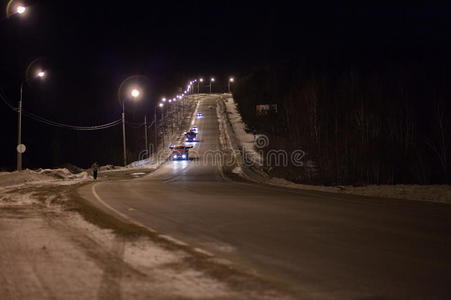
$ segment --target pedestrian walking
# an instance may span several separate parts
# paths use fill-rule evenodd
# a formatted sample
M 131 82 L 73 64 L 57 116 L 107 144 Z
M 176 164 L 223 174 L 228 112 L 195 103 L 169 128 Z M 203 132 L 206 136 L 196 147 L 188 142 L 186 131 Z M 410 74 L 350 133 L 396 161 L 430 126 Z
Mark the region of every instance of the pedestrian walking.
M 97 162 L 94 162 L 91 167 L 93 173 L 93 177 L 95 181 L 97 178 L 98 170 L 99 166 L 98 166 Z

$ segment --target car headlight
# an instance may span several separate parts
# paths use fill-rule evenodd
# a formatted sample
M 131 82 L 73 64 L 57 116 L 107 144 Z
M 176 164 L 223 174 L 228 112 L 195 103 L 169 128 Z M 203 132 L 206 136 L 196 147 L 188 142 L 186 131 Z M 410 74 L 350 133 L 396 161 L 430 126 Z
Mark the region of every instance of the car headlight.
M 177 155 L 173 155 L 173 158 L 177 158 Z
M 186 157 L 185 153 L 184 155 L 183 153 L 182 158 L 185 159 Z

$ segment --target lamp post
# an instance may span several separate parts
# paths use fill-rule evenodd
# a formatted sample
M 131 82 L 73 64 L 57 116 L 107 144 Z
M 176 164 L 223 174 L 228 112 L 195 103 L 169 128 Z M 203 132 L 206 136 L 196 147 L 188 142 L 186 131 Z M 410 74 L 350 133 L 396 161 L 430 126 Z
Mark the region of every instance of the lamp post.
M 160 102 L 161 103 L 156 104 L 154 110 L 154 130 L 155 128 L 154 135 L 154 147 L 155 147 L 154 152 L 156 155 L 157 151 L 158 133 L 158 128 L 157 123 L 158 125 L 157 115 L 157 111 L 158 107 L 163 108 L 164 104 Z
M 12 15 L 16 15 L 25 16 L 28 10 L 28 7 L 18 1 L 14 0 L 9 0 L 6 9 L 6 15 L 7 17 L 11 17 Z
M 231 83 L 235 82 L 234 81 L 234 78 L 232 77 L 230 77 L 228 83 L 228 93 L 232 92 L 231 91 L 230 89 Z
M 22 122 L 23 100 L 23 91 L 24 81 L 22 81 L 20 87 L 20 93 L 18 107 L 18 127 L 17 148 L 17 171 L 21 171 L 22 169 L 22 155 L 25 151 L 25 147 L 22 143 Z M 35 77 L 40 79 L 44 79 L 46 75 L 45 71 L 41 70 L 39 70 L 35 73 Z
M 123 163 L 125 167 L 127 164 L 126 144 L 126 139 L 125 120 L 125 99 L 123 99 L 122 102 L 122 121 L 123 141 Z M 130 94 L 129 94 L 133 99 L 137 99 L 141 96 L 141 92 L 139 89 L 135 88 L 134 88 L 130 90 Z
M 160 102 L 158 106 L 160 107 L 162 111 L 161 114 L 161 120 L 162 136 L 162 148 L 164 148 L 165 140 L 165 135 L 164 118 L 164 103 L 162 102 Z
M 198 87 L 197 85 L 198 89 L 198 95 L 200 92 L 200 83 L 204 81 L 203 77 L 202 79 L 201 77 L 198 81 Z
M 210 86 L 209 84 L 210 91 L 210 95 L 212 91 L 212 84 L 215 80 L 216 79 L 212 77 L 210 80 Z
M 147 157 L 148 159 L 150 155 L 149 154 L 148 134 L 148 130 L 147 119 L 147 114 L 145 114 L 144 119 L 144 130 L 145 142 L 145 146 Z

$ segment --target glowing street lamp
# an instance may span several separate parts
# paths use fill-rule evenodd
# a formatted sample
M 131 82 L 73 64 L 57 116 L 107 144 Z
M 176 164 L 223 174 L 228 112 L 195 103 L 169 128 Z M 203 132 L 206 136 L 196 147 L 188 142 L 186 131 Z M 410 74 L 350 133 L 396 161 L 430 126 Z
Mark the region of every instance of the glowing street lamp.
M 158 136 L 157 123 L 158 125 L 157 118 L 157 107 L 158 107 L 163 110 L 164 104 L 165 103 L 161 102 L 157 104 L 156 103 L 154 110 L 154 145 L 155 149 L 154 150 L 156 154 L 157 148 Z M 164 111 L 162 111 L 161 114 L 161 124 L 163 124 L 164 116 Z M 164 146 L 164 139 L 165 141 L 164 134 L 163 135 L 163 140 L 162 138 L 163 144 L 163 148 Z M 170 104 L 171 100 L 169 100 L 169 102 Z M 164 98 L 161 100 L 165 99 L 166 102 L 166 99 Z
M 20 95 L 18 107 L 18 127 L 17 148 L 17 171 L 21 171 L 22 169 L 22 153 L 25 152 L 25 147 L 22 143 L 22 122 L 23 100 L 23 89 L 24 81 L 22 81 L 20 87 Z M 39 70 L 36 74 L 36 78 L 40 79 L 44 79 L 46 74 L 43 70 Z
M 18 5 L 16 9 L 16 12 L 21 15 L 25 13 L 26 11 L 26 7 L 22 5 Z
M 197 86 L 198 90 L 197 92 L 199 95 L 200 89 L 200 83 L 204 81 L 203 77 L 202 79 L 201 77 L 198 81 L 198 85 Z
M 230 94 L 230 87 L 231 83 L 235 82 L 234 81 L 234 78 L 232 77 L 230 77 L 228 83 L 228 91 Z
M 209 83 L 210 90 L 210 94 L 212 91 L 212 84 L 215 80 L 216 79 L 212 77 L 210 80 L 210 85 Z
M 135 88 L 131 90 L 130 94 L 134 99 L 135 97 L 135 99 L 139 97 L 141 93 L 138 89 Z
M 125 99 L 122 99 L 122 121 L 123 141 L 123 161 L 125 167 L 127 164 L 126 143 L 126 139 L 125 120 Z M 136 88 L 132 88 L 129 92 L 129 97 L 136 100 L 140 98 L 141 94 L 141 93 L 140 89 Z
M 42 79 L 45 78 L 46 74 L 45 71 L 40 70 L 40 72 L 39 70 L 36 74 L 36 78 L 37 77 Z

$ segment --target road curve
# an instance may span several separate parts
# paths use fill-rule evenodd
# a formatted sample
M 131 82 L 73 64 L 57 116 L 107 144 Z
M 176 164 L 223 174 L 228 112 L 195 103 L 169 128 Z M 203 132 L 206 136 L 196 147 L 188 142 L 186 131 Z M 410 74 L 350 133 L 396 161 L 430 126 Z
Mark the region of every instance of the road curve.
M 106 181 L 95 185 L 96 192 L 103 201 L 121 213 L 164 234 L 168 235 L 269 276 L 291 283 L 301 299 L 451 299 L 451 207 L 447 205 L 365 197 L 288 189 L 230 180 L 224 177 L 219 166 L 211 161 L 200 163 L 202 157 L 220 149 L 218 124 L 216 110 L 208 107 L 216 107 L 217 95 L 210 95 L 201 100 L 198 111 L 205 114 L 204 119 L 198 119 L 194 122 L 199 128 L 199 142 L 193 148 L 190 161 L 168 161 L 153 173 L 142 178 L 110 182 Z M 87 186 L 81 192 L 82 196 L 88 195 L 92 186 Z M 94 201 L 94 197 L 86 196 Z

